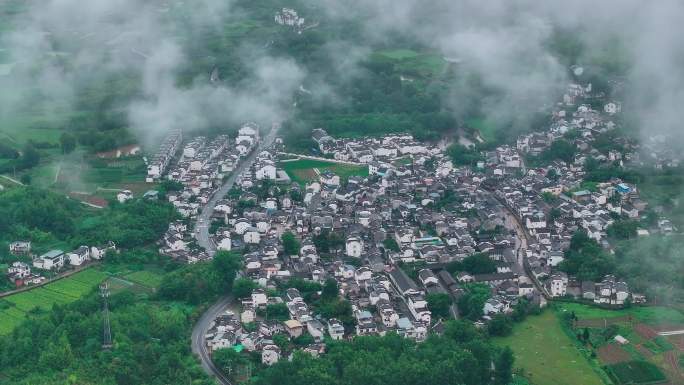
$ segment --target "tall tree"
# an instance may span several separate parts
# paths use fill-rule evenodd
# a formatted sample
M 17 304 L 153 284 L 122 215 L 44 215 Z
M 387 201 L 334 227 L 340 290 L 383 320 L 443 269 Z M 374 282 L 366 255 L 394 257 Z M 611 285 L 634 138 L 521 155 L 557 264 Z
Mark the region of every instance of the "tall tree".
M 511 383 L 512 379 L 512 372 L 514 360 L 514 356 L 512 351 L 509 347 L 505 347 L 500 353 L 497 358 L 495 364 L 495 385 L 507 385 Z

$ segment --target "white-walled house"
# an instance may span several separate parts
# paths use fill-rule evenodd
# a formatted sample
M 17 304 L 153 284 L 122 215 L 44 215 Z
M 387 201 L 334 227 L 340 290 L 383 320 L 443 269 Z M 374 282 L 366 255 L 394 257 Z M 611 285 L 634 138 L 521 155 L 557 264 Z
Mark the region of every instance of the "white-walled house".
M 345 251 L 346 255 L 351 257 L 360 258 L 363 250 L 363 242 L 360 238 L 356 237 L 351 237 L 346 240 L 345 247 Z
M 52 250 L 33 260 L 33 266 L 40 269 L 49 270 L 57 270 L 63 267 L 65 262 L 65 253 L 61 250 Z
M 280 357 L 280 348 L 275 345 L 266 345 L 262 351 L 262 363 L 269 366 L 274 364 L 278 362 Z
M 82 246 L 77 249 L 69 253 L 68 254 L 69 264 L 75 266 L 79 266 L 86 262 L 90 260 L 90 248 L 87 246 Z

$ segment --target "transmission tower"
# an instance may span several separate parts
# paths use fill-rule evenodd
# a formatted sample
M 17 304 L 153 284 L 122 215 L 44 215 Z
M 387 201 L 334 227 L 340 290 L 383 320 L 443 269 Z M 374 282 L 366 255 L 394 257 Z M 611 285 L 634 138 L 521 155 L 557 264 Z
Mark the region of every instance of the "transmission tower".
M 112 340 L 110 322 L 108 306 L 109 289 L 107 283 L 103 283 L 103 284 L 99 286 L 101 295 L 103 299 L 103 340 L 102 349 L 110 349 L 112 346 Z

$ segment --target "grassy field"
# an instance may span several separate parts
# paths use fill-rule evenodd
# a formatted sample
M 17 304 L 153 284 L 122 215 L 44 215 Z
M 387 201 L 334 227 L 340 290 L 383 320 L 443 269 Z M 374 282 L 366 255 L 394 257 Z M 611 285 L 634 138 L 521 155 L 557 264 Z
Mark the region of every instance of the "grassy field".
M 485 141 L 495 141 L 496 139 L 495 135 L 496 131 L 496 127 L 490 122 L 489 122 L 483 118 L 472 118 L 474 119 L 469 119 L 466 123 L 467 126 L 476 130 L 480 133 L 481 138 Z
M 289 175 L 293 182 L 303 184 L 309 181 L 317 179 L 317 175 L 314 169 L 318 169 L 321 173 L 328 170 L 338 175 L 341 179 L 345 180 L 352 176 L 368 176 L 368 168 L 365 166 L 350 165 L 314 160 L 302 159 L 296 161 L 286 162 L 282 162 L 278 165 Z
M 152 271 L 146 270 L 141 270 L 125 275 L 124 278 L 132 282 L 148 287 L 152 288 L 156 288 L 160 285 L 163 278 L 163 274 Z
M 602 385 L 603 381 L 561 328 L 560 323 L 553 311 L 547 311 L 540 315 L 528 317 L 522 324 L 516 324 L 512 336 L 494 339 L 495 343 L 501 346 L 510 346 L 516 357 L 515 366 L 523 368 L 530 381 L 534 385 Z
M 26 318 L 28 313 L 38 310 L 47 310 L 51 308 L 53 304 L 65 304 L 75 301 L 91 290 L 106 278 L 106 273 L 91 268 L 50 284 L 3 298 L 0 313 L 0 335 L 8 334 Z

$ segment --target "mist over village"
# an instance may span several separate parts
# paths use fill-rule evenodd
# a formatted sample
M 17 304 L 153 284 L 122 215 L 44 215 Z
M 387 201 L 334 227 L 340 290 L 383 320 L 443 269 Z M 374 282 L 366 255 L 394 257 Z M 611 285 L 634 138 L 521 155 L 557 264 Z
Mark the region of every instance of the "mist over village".
M 549 2 L 506 0 L 289 0 L 5 0 L 0 2 L 0 384 L 387 385 L 589 385 L 684 384 L 684 133 L 681 110 L 684 103 L 683 2 L 671 0 L 650 3 L 634 0 Z

